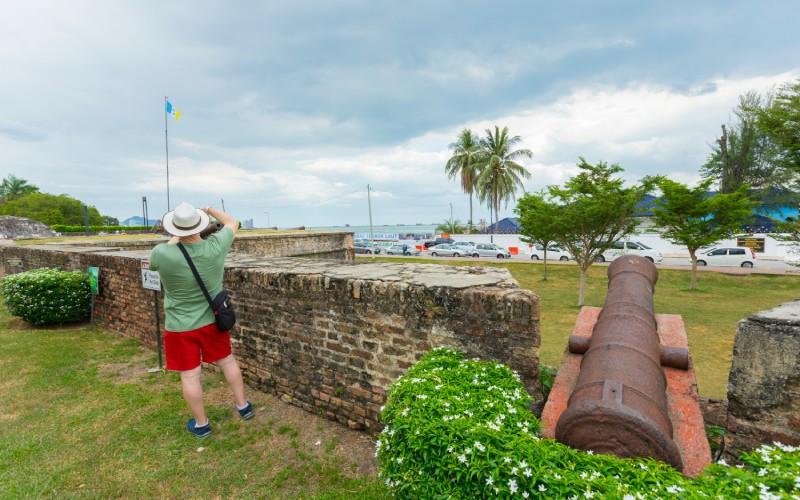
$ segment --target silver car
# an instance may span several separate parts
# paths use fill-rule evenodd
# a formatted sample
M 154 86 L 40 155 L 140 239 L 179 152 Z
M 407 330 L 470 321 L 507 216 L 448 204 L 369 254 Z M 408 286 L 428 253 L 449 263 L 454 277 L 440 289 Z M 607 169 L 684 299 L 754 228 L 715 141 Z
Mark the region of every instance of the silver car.
M 400 244 L 395 244 L 385 249 L 386 255 L 409 255 L 416 256 L 420 255 L 420 250 L 413 246 Z
M 477 244 L 471 253 L 472 257 L 495 257 L 499 259 L 508 258 L 512 258 L 509 250 L 492 243 L 488 244 Z
M 459 257 L 464 254 L 464 250 L 458 247 L 454 246 L 450 244 L 440 244 L 430 248 L 429 251 L 431 256 L 446 256 Z
M 458 241 L 451 244 L 462 249 L 465 255 L 470 255 L 477 243 L 470 241 Z

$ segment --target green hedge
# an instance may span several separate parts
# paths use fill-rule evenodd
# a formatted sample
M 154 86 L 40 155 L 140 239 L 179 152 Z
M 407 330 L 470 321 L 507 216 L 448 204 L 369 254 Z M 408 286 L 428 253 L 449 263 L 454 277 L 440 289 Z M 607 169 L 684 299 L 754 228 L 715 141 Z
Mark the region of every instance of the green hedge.
M 376 445 L 381 477 L 394 496 L 401 498 L 617 498 L 622 499 L 653 498 L 797 498 L 800 491 L 800 448 L 779 445 L 763 447 L 742 457 L 747 465 L 739 469 L 713 463 L 699 478 L 688 479 L 664 463 L 646 459 L 629 460 L 574 450 L 553 440 L 538 438 L 540 423 L 528 409 L 529 398 L 518 376 L 504 365 L 464 359 L 461 353 L 445 349 L 435 349 L 426 355 L 390 387 L 381 417 L 386 426 Z
M 39 325 L 86 320 L 90 316 L 91 302 L 91 295 L 88 275 L 79 271 L 69 272 L 46 268 L 6 276 L 0 282 L 0 291 L 11 314 L 20 317 L 31 324 Z
M 89 232 L 109 232 L 120 231 L 151 230 L 153 226 L 146 227 L 144 226 L 105 226 L 89 225 Z M 70 226 L 57 224 L 50 227 L 55 231 L 61 233 L 82 233 L 86 231 L 86 226 Z

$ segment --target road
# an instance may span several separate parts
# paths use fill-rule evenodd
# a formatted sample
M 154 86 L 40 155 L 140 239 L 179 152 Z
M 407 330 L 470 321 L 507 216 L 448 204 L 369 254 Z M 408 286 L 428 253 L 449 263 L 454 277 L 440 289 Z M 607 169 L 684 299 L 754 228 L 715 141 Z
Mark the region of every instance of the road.
M 762 258 L 757 260 L 756 266 L 752 268 L 726 267 L 716 266 L 697 267 L 698 271 L 708 271 L 725 272 L 731 274 L 791 274 L 800 275 L 800 267 L 794 267 L 780 260 Z M 656 264 L 657 268 L 690 270 L 691 266 L 688 257 L 665 257 L 663 262 Z M 425 251 L 419 256 L 408 256 L 404 257 L 396 256 L 390 257 L 403 258 L 412 260 L 421 258 L 433 260 L 452 261 L 452 260 L 465 261 L 475 260 L 504 262 L 503 260 L 484 258 L 460 257 L 431 257 Z M 530 261 L 529 254 L 513 255 L 509 260 L 513 262 Z M 574 261 L 548 261 L 548 265 L 575 265 Z M 370 259 L 369 255 L 359 254 L 355 256 L 362 259 Z M 609 263 L 598 263 L 594 264 L 602 266 Z M 534 262 L 541 264 L 542 260 Z M 377 255 L 383 257 L 386 255 Z

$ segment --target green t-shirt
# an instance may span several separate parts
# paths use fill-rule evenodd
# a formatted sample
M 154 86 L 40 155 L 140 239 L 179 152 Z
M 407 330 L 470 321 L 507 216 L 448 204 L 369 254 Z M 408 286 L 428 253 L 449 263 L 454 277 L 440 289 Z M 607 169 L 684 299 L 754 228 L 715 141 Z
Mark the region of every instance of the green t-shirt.
M 152 251 L 150 257 L 150 269 L 158 271 L 165 290 L 164 308 L 166 317 L 165 324 L 166 331 L 181 332 L 196 329 L 214 322 L 214 315 L 185 258 L 176 244 L 159 244 Z M 227 226 L 206 239 L 199 242 L 183 244 L 196 267 L 212 299 L 223 289 L 222 284 L 225 260 L 234 238 L 233 230 Z

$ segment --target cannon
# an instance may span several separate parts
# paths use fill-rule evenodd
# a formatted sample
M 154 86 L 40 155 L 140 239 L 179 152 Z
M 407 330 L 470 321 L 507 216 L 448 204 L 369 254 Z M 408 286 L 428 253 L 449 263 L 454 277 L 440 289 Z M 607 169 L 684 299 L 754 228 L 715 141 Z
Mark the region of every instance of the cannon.
M 566 409 L 561 415 L 556 426 L 555 436 L 557 440 L 571 447 L 624 458 L 647 457 L 663 461 L 680 470 L 683 462 L 673 439 L 673 430 L 667 407 L 666 380 L 661 364 L 687 370 L 689 363 L 688 351 L 684 349 L 663 349 L 660 344 L 654 310 L 653 295 L 658 273 L 653 263 L 640 256 L 623 256 L 613 261 L 608 269 L 608 293 L 590 339 L 572 336 L 569 344 L 570 352 L 584 354 L 577 380 Z

